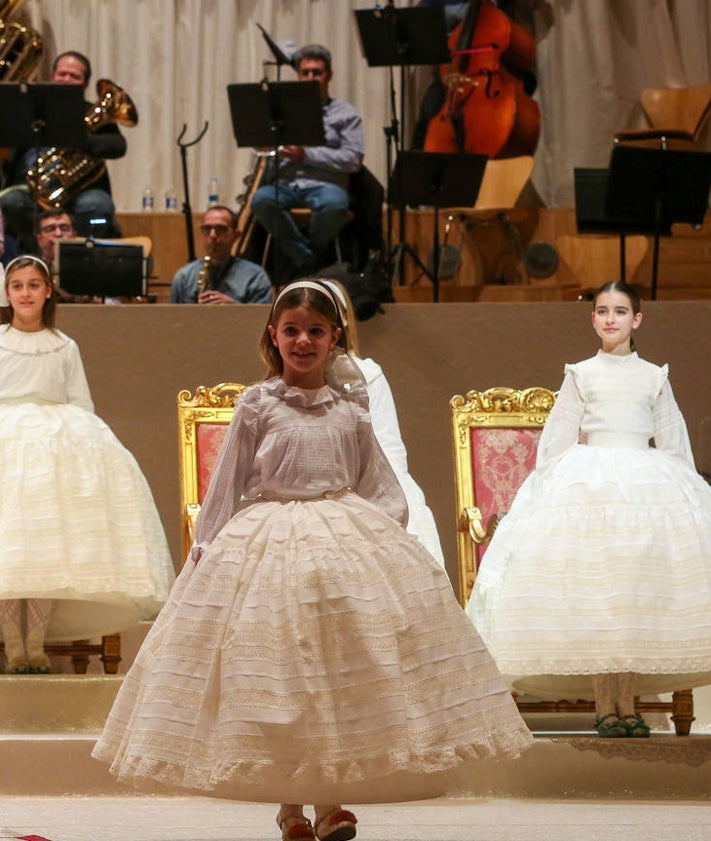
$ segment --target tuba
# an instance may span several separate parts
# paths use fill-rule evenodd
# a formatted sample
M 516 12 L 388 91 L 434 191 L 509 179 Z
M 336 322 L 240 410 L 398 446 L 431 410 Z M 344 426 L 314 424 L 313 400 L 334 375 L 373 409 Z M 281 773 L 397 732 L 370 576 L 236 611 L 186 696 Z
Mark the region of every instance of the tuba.
M 106 163 L 101 159 L 92 157 L 79 150 L 52 147 L 38 157 L 35 163 L 27 172 L 27 181 L 38 203 L 45 209 L 64 206 L 80 192 L 100 178 L 106 172 Z M 88 130 L 92 132 L 110 123 L 119 123 L 128 127 L 137 125 L 138 115 L 134 103 L 126 92 L 108 79 L 99 79 L 96 88 L 99 99 L 88 111 L 84 119 Z
M 10 21 L 9 18 L 24 4 L 25 0 L 0 0 L 0 82 L 25 81 L 32 81 L 39 71 L 43 48 L 42 39 L 36 31 L 16 21 Z

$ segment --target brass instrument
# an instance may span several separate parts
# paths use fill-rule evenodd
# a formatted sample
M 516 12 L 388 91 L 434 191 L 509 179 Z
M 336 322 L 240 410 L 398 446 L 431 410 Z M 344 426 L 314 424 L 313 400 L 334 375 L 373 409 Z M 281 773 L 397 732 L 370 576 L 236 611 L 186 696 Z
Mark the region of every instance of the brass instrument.
M 255 152 L 251 170 L 243 180 L 246 187 L 245 192 L 236 197 L 240 204 L 240 208 L 237 215 L 237 229 L 240 233 L 231 250 L 232 255 L 236 257 L 244 256 L 252 237 L 256 220 L 251 211 L 251 202 L 255 192 L 260 186 L 266 175 L 270 163 L 270 159 L 275 155 L 273 150 L 258 148 Z
M 35 78 L 39 70 L 43 48 L 43 43 L 41 38 L 35 30 L 16 21 L 9 20 L 20 7 L 24 4 L 25 0 L 0 0 L 0 81 L 4 82 L 17 81 L 30 81 Z
M 45 208 L 62 207 L 83 190 L 100 178 L 107 169 L 104 160 L 92 157 L 79 150 L 52 147 L 39 157 L 27 173 L 27 181 L 38 203 Z M 138 121 L 137 110 L 129 95 L 121 88 L 107 79 L 99 79 L 96 86 L 99 99 L 88 111 L 84 119 L 88 130 L 92 132 L 110 123 L 119 123 L 126 126 L 135 126 Z
M 197 298 L 199 298 L 200 294 L 208 290 L 210 285 L 210 275 L 211 257 L 207 254 L 203 259 L 203 264 L 199 271 L 197 279 Z

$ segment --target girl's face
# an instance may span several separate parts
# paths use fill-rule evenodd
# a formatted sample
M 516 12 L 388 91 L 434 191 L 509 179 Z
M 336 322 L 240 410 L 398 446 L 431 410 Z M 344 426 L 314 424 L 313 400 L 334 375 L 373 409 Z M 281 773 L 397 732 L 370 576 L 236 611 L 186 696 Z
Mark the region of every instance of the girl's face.
M 52 288 L 47 284 L 45 276 L 38 266 L 29 265 L 20 267 L 14 270 L 6 281 L 8 300 L 13 309 L 12 326 L 25 330 L 38 330 L 43 328 L 42 313 L 45 302 L 52 294 Z
M 602 341 L 602 350 L 609 353 L 623 355 L 631 352 L 631 340 L 632 332 L 638 327 L 642 320 L 642 312 L 634 313 L 629 298 L 622 292 L 612 290 L 598 294 L 592 314 L 592 320 L 593 328 Z
M 305 388 L 319 388 L 325 384 L 325 371 L 328 354 L 338 341 L 341 332 L 339 328 L 333 328 L 330 322 L 315 309 L 302 305 L 282 311 L 276 326 L 269 325 L 269 333 L 274 344 L 278 349 L 283 362 L 283 379 L 287 384 Z

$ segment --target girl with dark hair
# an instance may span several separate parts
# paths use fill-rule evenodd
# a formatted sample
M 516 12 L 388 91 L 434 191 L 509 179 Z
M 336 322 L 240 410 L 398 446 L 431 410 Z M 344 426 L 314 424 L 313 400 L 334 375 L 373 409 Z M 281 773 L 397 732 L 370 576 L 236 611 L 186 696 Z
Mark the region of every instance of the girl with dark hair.
M 565 380 L 540 438 L 535 471 L 527 478 L 495 533 L 479 571 L 467 611 L 513 689 L 544 698 L 595 698 L 597 732 L 604 737 L 647 737 L 651 729 L 635 710 L 634 696 L 663 693 L 711 683 L 711 489 L 695 469 L 685 422 L 671 392 L 667 369 L 640 359 L 632 339 L 642 320 L 639 296 L 631 286 L 615 280 L 596 292 L 591 321 L 602 346 L 596 356 L 565 368 Z
M 402 528 L 408 517 L 404 495 L 372 432 L 364 382 L 345 352 L 342 320 L 332 291 L 313 278 L 290 283 L 276 298 L 260 343 L 270 378 L 246 390 L 238 401 L 198 519 L 195 542 L 170 598 L 150 632 L 119 693 L 93 756 L 110 762 L 113 774 L 136 783 L 142 778 L 237 799 L 282 803 L 277 818 L 283 841 L 347 841 L 355 836 L 356 816 L 341 807 L 341 800 L 384 802 L 441 794 L 450 773 L 485 755 L 516 756 L 532 739 L 481 641 L 457 603 L 446 574 L 417 539 Z M 304 816 L 303 803 L 314 804 L 314 825 Z
M 51 664 L 44 650 L 44 639 L 58 642 L 89 638 L 119 632 L 156 615 L 166 598 L 174 576 L 166 539 L 148 486 L 132 455 L 125 449 L 104 422 L 95 415 L 77 344 L 54 326 L 57 299 L 48 266 L 39 258 L 22 255 L 9 263 L 0 290 L 0 604 L 0 625 L 5 651 L 7 673 L 49 673 Z

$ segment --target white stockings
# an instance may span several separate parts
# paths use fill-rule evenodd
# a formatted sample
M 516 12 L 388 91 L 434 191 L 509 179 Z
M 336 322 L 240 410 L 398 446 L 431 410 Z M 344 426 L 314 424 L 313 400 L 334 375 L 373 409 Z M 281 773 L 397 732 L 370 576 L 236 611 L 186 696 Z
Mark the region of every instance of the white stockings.
M 0 601 L 0 626 L 5 646 L 6 664 L 5 673 L 45 673 L 50 671 L 50 662 L 44 650 L 44 639 L 52 608 L 52 599 L 28 599 L 24 600 L 9 600 Z M 22 627 L 22 613 L 21 608 L 24 601 L 25 607 L 26 632 L 23 638 Z
M 609 714 L 616 715 L 620 718 L 635 715 L 634 694 L 634 672 L 602 674 L 592 676 L 597 717 L 601 718 Z

